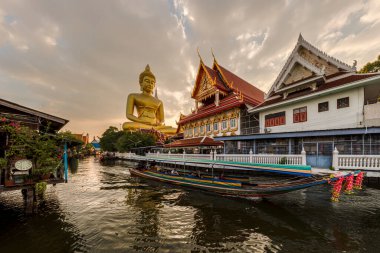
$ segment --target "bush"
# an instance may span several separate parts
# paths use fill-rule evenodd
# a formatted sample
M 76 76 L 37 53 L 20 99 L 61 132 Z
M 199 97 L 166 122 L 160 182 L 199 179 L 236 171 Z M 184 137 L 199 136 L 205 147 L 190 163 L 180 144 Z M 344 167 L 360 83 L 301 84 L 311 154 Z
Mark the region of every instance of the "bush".
M 282 157 L 279 162 L 279 164 L 287 164 L 287 158 L 286 157 Z
M 45 182 L 38 182 L 40 183 L 36 183 L 35 188 L 36 194 L 40 196 L 43 196 L 45 192 L 47 187 L 47 183 Z
M 7 159 L 3 158 L 0 158 L 0 169 L 2 169 L 6 168 L 8 162 Z

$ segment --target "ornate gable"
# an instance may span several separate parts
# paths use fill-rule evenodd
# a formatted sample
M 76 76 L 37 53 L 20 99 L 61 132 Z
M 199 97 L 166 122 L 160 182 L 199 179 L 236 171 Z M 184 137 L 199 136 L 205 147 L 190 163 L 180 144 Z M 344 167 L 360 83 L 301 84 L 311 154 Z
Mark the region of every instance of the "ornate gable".
M 350 66 L 328 55 L 315 47 L 305 40 L 303 38 L 301 34 L 296 45 L 284 66 L 272 86 L 266 98 L 268 98 L 285 89 L 290 86 L 292 87 L 296 83 L 303 84 L 307 84 L 307 79 L 313 82 L 317 79 L 322 79 L 326 76 L 342 72 L 352 72 L 356 71 L 355 66 Z
M 215 84 L 215 80 L 213 80 L 205 65 L 204 65 L 202 60 L 201 59 L 200 64 L 197 76 L 191 97 L 197 101 L 201 101 L 213 95 L 216 91 Z
M 218 73 L 223 83 L 224 84 L 230 89 L 232 89 L 233 82 L 229 82 L 225 76 L 218 63 L 217 62 L 215 57 L 213 53 L 212 54 L 214 58 L 213 66 L 212 69 Z
M 293 67 L 285 79 L 284 78 L 283 86 L 286 86 L 297 81 L 310 77 L 314 74 L 313 71 L 309 70 L 309 69 L 304 67 L 304 66 L 297 62 L 298 63 L 295 63 Z

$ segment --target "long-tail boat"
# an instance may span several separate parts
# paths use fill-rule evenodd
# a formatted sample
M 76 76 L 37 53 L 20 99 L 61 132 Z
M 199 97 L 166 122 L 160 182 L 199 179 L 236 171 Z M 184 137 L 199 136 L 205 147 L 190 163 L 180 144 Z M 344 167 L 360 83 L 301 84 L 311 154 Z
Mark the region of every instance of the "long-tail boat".
M 200 177 L 196 175 L 186 174 L 179 175 L 177 171 L 173 170 L 171 173 L 166 170 L 161 170 L 156 167 L 151 168 L 145 168 L 129 169 L 132 176 L 135 176 L 151 180 L 187 187 L 194 188 L 227 196 L 241 197 L 245 198 L 258 197 L 266 197 L 303 189 L 336 181 L 341 178 L 349 176 L 350 174 L 339 176 L 323 176 L 319 175 L 302 178 L 289 179 L 273 182 L 255 183 L 237 180 L 230 180 L 218 178 Z

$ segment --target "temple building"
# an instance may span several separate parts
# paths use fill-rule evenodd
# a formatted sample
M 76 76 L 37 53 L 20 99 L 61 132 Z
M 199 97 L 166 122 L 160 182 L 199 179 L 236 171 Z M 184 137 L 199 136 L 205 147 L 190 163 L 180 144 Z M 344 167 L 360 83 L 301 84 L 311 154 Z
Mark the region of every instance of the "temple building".
M 303 148 L 306 152 L 308 165 L 321 168 L 331 166 L 332 153 L 335 148 L 342 154 L 359 154 L 368 155 L 380 153 L 380 73 L 369 73 L 361 74 L 356 71 L 356 60 L 352 66 L 326 54 L 308 42 L 300 35 L 296 45 L 266 96 L 264 102 L 253 108 L 248 109 L 249 115 L 255 115 L 259 120 L 259 130 L 256 134 L 240 132 L 237 136 L 217 136 L 217 140 L 225 142 L 225 153 L 248 153 L 251 149 L 254 154 L 270 153 L 277 154 L 299 154 Z
M 237 76 L 217 63 L 215 56 L 212 68 L 206 66 L 201 58 L 195 83 L 191 96 L 195 102 L 195 109 L 188 115 L 181 115 L 178 124 L 178 130 L 184 132 L 184 139 L 165 145 L 166 148 L 177 148 L 196 147 L 193 152 L 208 152 L 213 148 L 224 147 L 221 142 L 212 140 L 214 137 L 233 136 L 255 133 L 259 131 L 259 122 L 257 118 L 254 114 L 248 114 L 248 109 L 251 109 L 260 104 L 264 101 L 264 92 Z

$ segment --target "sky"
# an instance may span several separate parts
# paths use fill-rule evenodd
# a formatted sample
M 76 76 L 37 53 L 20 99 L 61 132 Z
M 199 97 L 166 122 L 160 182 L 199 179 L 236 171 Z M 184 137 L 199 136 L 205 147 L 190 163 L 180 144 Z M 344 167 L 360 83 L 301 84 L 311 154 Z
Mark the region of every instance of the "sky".
M 63 128 L 74 133 L 89 133 L 90 137 L 99 136 L 110 126 L 120 127 L 126 120 L 125 112 L 128 93 L 140 92 L 138 77 L 148 63 L 156 77 L 158 96 L 164 103 L 166 125 L 175 126 L 180 113 L 189 114 L 194 105 L 191 95 L 199 65 L 198 48 L 205 65 L 212 66 L 211 48 L 219 64 L 264 91 L 268 91 L 294 47 L 300 33 L 310 43 L 334 57 L 350 65 L 356 60 L 358 69 L 369 61 L 373 61 L 380 53 L 380 0 L 322 0 L 318 1 L 296 0 L 231 1 L 223 0 L 68 0 L 0 0 L 0 76 L 1 98 L 71 121 Z

